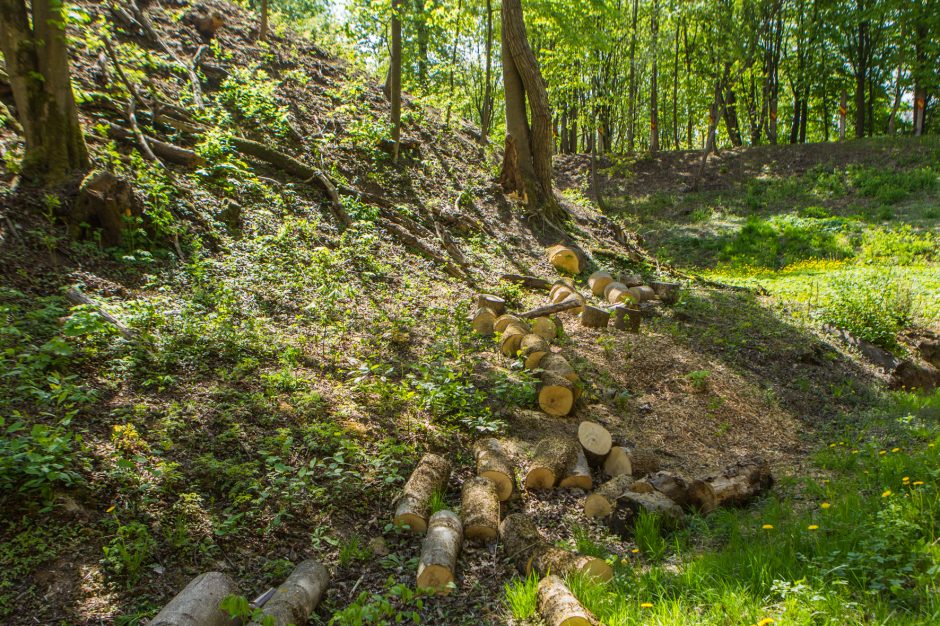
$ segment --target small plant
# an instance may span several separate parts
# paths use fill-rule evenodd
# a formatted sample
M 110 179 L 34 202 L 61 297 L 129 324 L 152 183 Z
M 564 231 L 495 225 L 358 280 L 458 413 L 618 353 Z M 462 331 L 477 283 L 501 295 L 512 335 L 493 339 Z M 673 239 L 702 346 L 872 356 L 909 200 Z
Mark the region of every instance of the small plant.
M 651 561 L 659 561 L 665 555 L 668 545 L 666 540 L 662 535 L 661 519 L 659 515 L 642 511 L 636 520 L 634 530 L 636 543 L 641 552 L 647 555 Z
M 897 333 L 913 324 L 914 315 L 914 301 L 909 286 L 892 276 L 870 274 L 841 277 L 833 281 L 830 297 L 817 314 L 819 322 L 849 331 L 858 338 L 890 350 L 898 350 Z
M 117 532 L 108 545 L 103 547 L 104 557 L 102 564 L 112 573 L 123 580 L 128 588 L 136 584 L 139 579 L 144 567 L 152 558 L 156 547 L 156 542 L 151 535 L 147 526 L 135 520 L 127 524 L 122 524 L 118 521 Z
M 687 377 L 693 389 L 698 393 L 702 393 L 708 390 L 708 384 L 711 373 L 709 370 L 696 370 L 688 374 Z
M 533 573 L 523 580 L 516 579 L 504 585 L 505 597 L 505 604 L 516 620 L 526 620 L 536 615 L 538 598 L 537 597 L 539 578 Z

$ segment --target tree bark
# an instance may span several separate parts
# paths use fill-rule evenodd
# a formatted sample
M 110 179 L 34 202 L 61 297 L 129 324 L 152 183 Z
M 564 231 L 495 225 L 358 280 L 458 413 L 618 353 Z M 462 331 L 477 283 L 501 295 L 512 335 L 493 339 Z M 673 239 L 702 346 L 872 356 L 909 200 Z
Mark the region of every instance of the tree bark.
M 553 222 L 562 222 L 567 215 L 554 197 L 553 190 L 551 117 L 546 89 L 533 52 L 528 43 L 520 0 L 502 0 L 502 54 L 506 108 L 507 138 L 501 180 L 505 191 L 520 193 L 531 212 Z M 527 101 L 532 120 L 527 116 Z
M 492 86 L 492 55 L 493 33 L 493 16 L 492 0 L 487 0 L 486 5 L 486 25 L 485 80 L 483 100 L 481 114 L 481 143 L 485 144 L 488 143 L 488 137 L 492 124 L 493 103 Z
M 261 0 L 260 9 L 259 41 L 266 41 L 269 25 L 269 4 L 268 0 Z
M 653 0 L 651 17 L 652 59 L 650 105 L 650 152 L 654 153 L 659 151 L 659 131 L 658 126 L 659 122 L 658 107 L 658 4 L 657 0 Z
M 839 140 L 843 142 L 846 138 L 847 124 L 847 90 L 843 88 L 840 94 L 839 123 Z
M 33 0 L 31 12 L 27 9 L 25 0 L 0 0 L 0 49 L 3 53 L 19 121 L 25 138 L 25 153 L 22 166 L 23 175 L 44 184 L 57 184 L 89 166 L 88 154 L 79 120 L 70 78 L 63 2 L 56 0 Z
M 635 152 L 635 129 L 636 107 L 637 90 L 636 85 L 636 53 L 638 6 L 638 0 L 633 0 L 632 9 L 631 26 L 631 36 L 629 57 L 628 102 L 627 143 L 629 152 Z
M 401 6 L 401 0 L 392 0 L 392 21 L 391 25 L 392 35 L 392 41 L 390 67 L 390 86 L 392 134 L 393 148 L 392 157 L 393 163 L 397 164 L 399 159 L 401 126 L 401 82 L 402 66 L 401 31 L 401 20 L 400 16 Z

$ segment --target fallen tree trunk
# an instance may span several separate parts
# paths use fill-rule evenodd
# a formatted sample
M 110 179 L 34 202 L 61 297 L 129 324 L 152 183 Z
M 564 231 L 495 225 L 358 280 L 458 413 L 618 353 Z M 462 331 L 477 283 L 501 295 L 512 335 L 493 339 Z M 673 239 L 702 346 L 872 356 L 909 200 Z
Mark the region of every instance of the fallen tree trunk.
M 564 437 L 555 436 L 542 439 L 537 444 L 535 449 L 525 477 L 524 483 L 526 490 L 541 489 L 552 489 L 567 473 L 568 468 L 573 466 L 576 461 L 578 452 L 577 445 L 573 440 Z
M 220 608 L 221 601 L 231 595 L 237 595 L 239 591 L 235 583 L 228 575 L 218 572 L 207 572 L 196 577 L 165 606 L 150 622 L 150 626 L 234 626 L 237 622 L 224 610 Z
M 613 576 L 613 569 L 602 559 L 580 554 L 553 546 L 543 537 L 529 517 L 521 513 L 507 515 L 500 525 L 499 536 L 506 549 L 507 556 L 520 572 L 526 575 L 533 571 L 542 576 L 552 573 L 562 576 L 579 573 L 600 581 L 609 581 Z
M 500 277 L 500 280 L 520 285 L 531 289 L 540 290 L 548 290 L 551 286 L 551 281 L 537 277 L 524 275 L 510 274 L 505 274 Z
M 427 529 L 427 523 L 431 500 L 435 493 L 443 492 L 451 472 L 451 463 L 438 455 L 427 453 L 421 460 L 414 470 L 403 488 L 402 495 L 399 500 L 393 521 L 396 526 L 408 525 L 412 532 L 421 533 Z
M 325 567 L 313 560 L 306 560 L 299 564 L 285 581 L 277 589 L 274 594 L 263 606 L 261 610 L 263 618 L 252 622 L 250 626 L 287 626 L 291 625 L 302 626 L 307 623 L 309 617 L 322 598 L 330 582 L 329 573 Z
M 539 611 L 548 626 L 593 626 L 598 623 L 594 616 L 587 610 L 580 603 L 567 587 L 562 579 L 556 575 L 550 575 L 540 580 L 538 588 L 538 603 Z
M 605 271 L 596 271 L 588 279 L 588 284 L 593 294 L 598 297 L 603 297 L 605 288 L 613 281 L 613 279 L 610 273 Z
M 533 369 L 538 368 L 543 357 L 550 353 L 550 349 L 546 340 L 534 333 L 529 333 L 522 338 L 519 351 L 520 355 L 525 359 L 524 366 L 527 369 Z
M 514 474 L 510 460 L 503 446 L 497 439 L 487 438 L 477 442 L 474 448 L 477 467 L 477 475 L 491 481 L 496 485 L 497 495 L 500 501 L 508 500 L 514 489 Z
M 578 433 L 578 440 L 582 447 L 587 458 L 591 465 L 596 467 L 602 464 L 612 448 L 612 437 L 609 431 L 601 425 L 595 422 L 587 421 L 583 421 L 579 424 Z
M 432 515 L 429 521 L 427 534 L 423 542 L 417 575 L 417 588 L 432 590 L 438 594 L 445 595 L 451 592 L 457 559 L 462 545 L 463 528 L 457 514 L 447 510 L 441 510 Z
M 626 474 L 632 476 L 632 464 L 629 454 L 626 449 L 620 446 L 612 446 L 611 450 L 604 462 L 604 470 L 607 475 L 611 477 L 615 477 Z
M 583 451 L 579 451 L 573 466 L 569 467 L 565 475 L 559 482 L 558 486 L 561 488 L 575 488 L 590 491 L 593 486 L 593 481 L 590 467 Z
M 150 148 L 156 156 L 165 161 L 184 166 L 193 166 L 201 164 L 202 160 L 194 151 L 188 150 L 156 139 L 146 135 L 143 136 Z M 108 134 L 113 137 L 124 140 L 135 142 L 135 137 L 134 132 L 112 122 L 108 122 Z
M 466 538 L 473 541 L 487 542 L 497 537 L 500 515 L 500 507 L 496 484 L 484 477 L 474 477 L 465 481 L 462 489 L 461 510 L 461 518 Z
M 577 308 L 582 306 L 582 302 L 577 300 L 566 300 L 566 301 L 536 308 L 526 312 L 518 314 L 517 317 L 525 319 L 530 319 L 542 317 Z
M 752 458 L 740 461 L 730 466 L 719 474 L 705 479 L 714 491 L 717 506 L 742 506 L 771 487 L 773 483 L 773 478 L 766 460 L 758 458 Z

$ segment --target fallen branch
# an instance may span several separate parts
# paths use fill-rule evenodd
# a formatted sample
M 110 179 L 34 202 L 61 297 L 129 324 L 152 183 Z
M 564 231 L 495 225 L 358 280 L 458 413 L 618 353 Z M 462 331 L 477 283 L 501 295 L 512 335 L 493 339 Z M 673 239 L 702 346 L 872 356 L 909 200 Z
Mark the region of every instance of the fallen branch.
M 75 306 L 83 305 L 92 308 L 101 317 L 106 321 L 114 326 L 123 337 L 129 341 L 136 339 L 136 333 L 111 314 L 106 311 L 99 305 L 86 295 L 72 287 L 67 290 L 65 296 Z
M 548 291 L 551 287 L 552 283 L 548 280 L 532 276 L 512 274 L 505 274 L 500 277 L 501 281 L 511 282 L 532 289 Z
M 522 313 L 517 314 L 517 317 L 525 319 L 531 319 L 554 314 L 564 311 L 583 306 L 583 302 L 577 299 L 572 299 L 553 304 L 544 306 Z
M 147 143 L 155 155 L 167 161 L 177 164 L 186 166 L 197 165 L 203 160 L 193 151 L 160 141 L 149 136 L 143 135 Z M 117 138 L 127 140 L 135 140 L 136 136 L 134 132 L 112 122 L 109 122 L 109 134 Z
M 452 264 L 448 259 L 442 256 L 436 251 L 423 241 L 401 226 L 387 219 L 380 219 L 378 222 L 379 225 L 398 238 L 405 244 L 417 249 L 433 260 L 442 265 L 443 269 L 450 275 L 461 280 L 465 278 L 463 272 Z

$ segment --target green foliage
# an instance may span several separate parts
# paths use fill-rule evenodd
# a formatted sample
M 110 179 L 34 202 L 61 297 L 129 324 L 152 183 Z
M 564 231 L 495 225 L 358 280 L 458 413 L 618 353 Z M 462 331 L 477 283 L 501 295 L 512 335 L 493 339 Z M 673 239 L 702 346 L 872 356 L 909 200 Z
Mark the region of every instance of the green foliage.
M 523 580 L 515 579 L 504 585 L 504 602 L 514 618 L 518 620 L 526 620 L 532 618 L 537 612 L 537 595 L 539 579 L 537 575 L 533 573 Z
M 278 101 L 277 90 L 278 84 L 262 69 L 235 68 L 222 84 L 217 98 L 235 117 L 237 121 L 254 125 L 257 129 L 269 131 L 282 138 L 286 138 L 289 133 L 289 118 L 286 110 Z
M 929 167 L 923 167 L 902 172 L 894 171 L 884 168 L 862 167 L 852 166 L 847 169 L 847 179 L 850 185 L 859 191 L 862 196 L 872 198 L 885 205 L 891 205 L 896 204 L 919 191 L 932 191 L 937 187 L 938 175 L 937 171 Z
M 137 583 L 145 566 L 152 560 L 155 552 L 156 542 L 150 533 L 146 525 L 137 521 L 132 521 L 126 524 L 118 523 L 116 533 L 108 545 L 103 547 L 104 556 L 102 563 L 111 574 L 124 581 L 127 587 L 131 587 Z
M 239 620 L 240 623 L 256 623 L 260 626 L 275 626 L 276 620 L 273 616 L 265 615 L 262 608 L 255 608 L 251 607 L 249 600 L 243 596 L 237 595 L 229 595 L 220 602 L 220 608 L 228 613 L 230 617 Z
M 362 626 L 368 624 L 410 623 L 415 624 L 422 623 L 419 612 L 424 608 L 424 602 L 421 595 L 403 584 L 397 584 L 391 576 L 386 582 L 384 593 L 374 593 L 362 592 L 350 605 L 334 614 L 329 623 L 332 626 Z
M 810 258 L 844 258 L 852 255 L 852 249 L 845 237 L 830 229 L 817 224 L 814 219 L 781 216 L 768 219 L 752 217 L 724 247 L 718 259 L 733 265 L 751 265 L 778 269 L 798 261 Z
M 0 428 L 2 432 L 0 439 L 0 490 L 7 491 L 15 490 L 28 495 L 36 494 L 47 501 L 55 487 L 70 487 L 80 481 L 81 477 L 74 469 L 79 465 L 77 447 L 82 437 L 67 430 L 69 419 L 51 427 L 43 424 L 35 424 L 27 431 L 23 421 L 17 421 L 7 426 L 0 416 Z
M 821 322 L 849 331 L 859 338 L 891 350 L 898 349 L 897 333 L 911 325 L 914 317 L 914 302 L 909 286 L 895 275 L 870 275 L 863 278 L 844 278 L 835 280 L 831 286 L 831 295 L 826 305 L 816 314 Z

